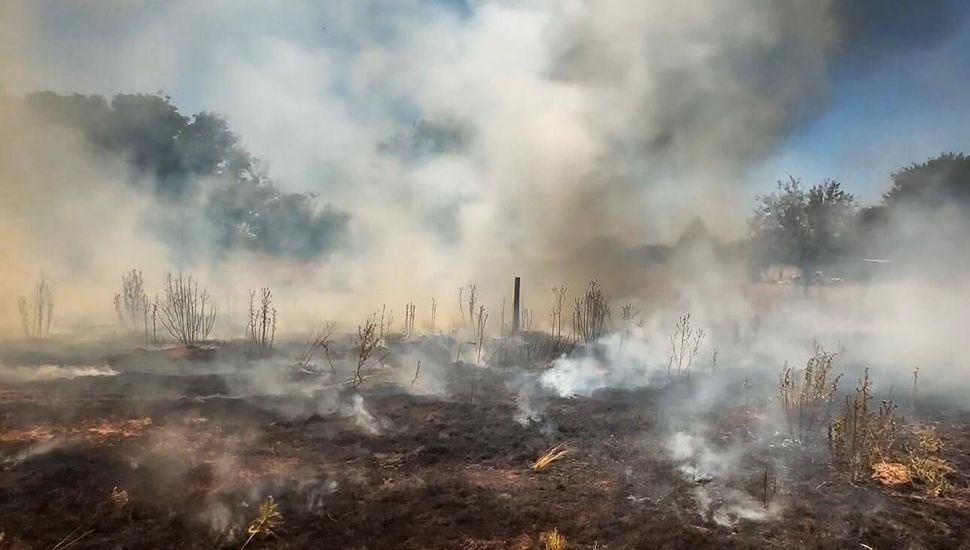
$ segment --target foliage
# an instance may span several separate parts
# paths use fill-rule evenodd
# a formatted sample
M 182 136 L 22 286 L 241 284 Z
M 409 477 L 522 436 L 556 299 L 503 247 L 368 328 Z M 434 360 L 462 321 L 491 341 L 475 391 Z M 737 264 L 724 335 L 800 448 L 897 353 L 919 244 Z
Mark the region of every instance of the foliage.
M 203 112 L 190 116 L 181 113 L 168 96 L 147 94 L 117 94 L 109 101 L 102 96 L 62 95 L 51 92 L 27 94 L 26 103 L 33 112 L 51 122 L 75 129 L 102 155 L 120 157 L 128 162 L 132 172 L 127 182 L 132 186 L 147 187 L 164 203 L 175 206 L 177 220 L 157 220 L 156 225 L 168 228 L 170 244 L 187 253 L 194 240 L 187 238 L 183 230 L 185 212 L 199 212 L 218 245 L 228 250 L 240 249 L 299 258 L 315 258 L 332 251 L 342 242 L 348 215 L 327 206 L 320 210 L 314 206 L 315 194 L 285 192 L 267 175 L 259 162 L 240 146 L 238 137 L 230 130 L 227 121 L 219 115 Z M 164 211 L 153 211 L 153 215 L 165 217 Z
M 962 154 L 945 153 L 921 163 L 915 163 L 896 172 L 892 176 L 893 184 L 889 191 L 883 195 L 885 204 L 891 207 L 903 204 L 918 204 L 932 209 L 948 203 L 956 203 L 970 208 L 970 156 Z
M 820 263 L 833 260 L 843 253 L 848 242 L 847 238 L 857 211 L 857 201 L 855 196 L 843 190 L 839 181 L 827 180 L 804 191 L 799 180 L 791 176 L 788 182 L 779 182 L 777 192 L 760 196 L 754 212 L 748 223 L 751 236 L 762 255 L 761 263 L 785 262 L 797 265 L 807 274 L 814 271 L 813 266 Z

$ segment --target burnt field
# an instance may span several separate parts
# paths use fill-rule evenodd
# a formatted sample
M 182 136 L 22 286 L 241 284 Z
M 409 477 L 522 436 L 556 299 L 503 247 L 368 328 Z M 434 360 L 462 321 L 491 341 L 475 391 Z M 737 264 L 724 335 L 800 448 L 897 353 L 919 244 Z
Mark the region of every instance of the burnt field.
M 122 353 L 100 358 L 101 371 L 36 365 L 72 354 L 94 362 L 91 352 L 74 350 L 21 367 L 0 388 L 0 548 L 16 548 L 552 548 L 549 532 L 562 534 L 567 548 L 729 547 L 840 548 L 970 548 L 969 525 L 970 413 L 926 397 L 917 409 L 900 405 L 894 418 L 898 449 L 908 448 L 907 434 L 933 427 L 940 443 L 938 455 L 950 465 L 945 491 L 934 494 L 916 479 L 890 486 L 837 466 L 824 434 L 798 443 L 772 419 L 778 400 L 778 379 L 699 372 L 623 389 L 605 388 L 564 398 L 535 382 L 550 366 L 540 361 L 527 368 L 451 361 L 421 370 L 393 359 L 368 367 L 358 388 L 347 382 L 353 373 L 322 374 L 302 371 L 283 360 L 247 361 L 229 347 Z M 389 346 L 390 357 L 407 356 L 409 347 L 450 349 L 447 337 L 434 337 Z M 563 443 L 566 453 L 539 471 L 531 466 L 542 453 Z M 26 372 L 48 372 L 28 380 Z

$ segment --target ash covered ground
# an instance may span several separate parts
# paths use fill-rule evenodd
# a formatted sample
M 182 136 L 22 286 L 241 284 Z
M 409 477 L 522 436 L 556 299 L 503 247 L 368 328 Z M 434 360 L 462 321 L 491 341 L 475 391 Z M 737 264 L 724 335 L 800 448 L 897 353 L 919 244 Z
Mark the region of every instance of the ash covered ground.
M 668 371 L 670 358 L 638 364 L 646 341 L 634 329 L 590 346 L 576 345 L 563 356 L 550 355 L 551 336 L 538 333 L 489 340 L 488 352 L 479 362 L 477 350 L 450 335 L 386 337 L 378 359 L 363 366 L 360 385 L 354 386 L 354 336 L 333 336 L 329 348 L 334 366 L 298 366 L 299 343 L 279 344 L 271 357 L 251 359 L 243 342 L 215 342 L 196 348 L 133 349 L 122 341 L 5 346 L 4 367 L 0 399 L 0 516 L 5 548 L 395 548 L 546 548 L 553 529 L 566 538 L 568 548 L 732 547 L 843 548 L 967 548 L 970 413 L 947 399 L 896 391 L 898 437 L 931 426 L 943 444 L 940 453 L 952 468 L 945 493 L 932 495 L 916 481 L 889 486 L 863 475 L 854 479 L 834 462 L 821 424 L 815 436 L 796 443 L 779 410 L 779 365 L 750 369 L 724 347 L 716 364 L 699 354 L 687 372 Z M 247 532 L 270 497 L 280 518 L 268 531 Z M 539 472 L 530 466 L 547 450 L 563 443 L 567 453 Z M 855 376 L 853 365 L 835 365 Z

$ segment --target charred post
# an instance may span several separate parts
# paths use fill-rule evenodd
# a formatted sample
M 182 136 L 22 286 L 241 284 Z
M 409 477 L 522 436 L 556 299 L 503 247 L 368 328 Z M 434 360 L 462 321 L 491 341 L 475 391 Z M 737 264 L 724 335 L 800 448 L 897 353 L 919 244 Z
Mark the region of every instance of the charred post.
M 516 276 L 514 280 L 513 303 L 512 334 L 517 334 L 520 330 L 520 277 Z

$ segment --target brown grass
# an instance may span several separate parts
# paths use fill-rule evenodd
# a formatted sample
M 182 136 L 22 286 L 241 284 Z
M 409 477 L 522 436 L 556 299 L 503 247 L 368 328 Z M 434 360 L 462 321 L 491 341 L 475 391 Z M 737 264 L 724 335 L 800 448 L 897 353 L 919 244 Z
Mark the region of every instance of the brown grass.
M 548 450 L 538 457 L 536 461 L 532 463 L 531 467 L 533 471 L 540 472 L 545 470 L 554 462 L 560 459 L 571 450 L 566 447 L 565 443 L 560 443 L 560 444 Z

